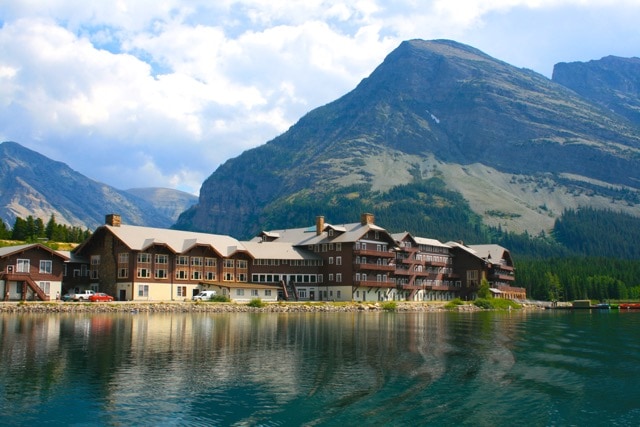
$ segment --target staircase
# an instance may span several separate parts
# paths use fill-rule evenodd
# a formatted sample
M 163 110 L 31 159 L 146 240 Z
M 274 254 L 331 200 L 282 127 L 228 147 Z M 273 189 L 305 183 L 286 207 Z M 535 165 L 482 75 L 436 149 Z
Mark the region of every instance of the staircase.
M 49 301 L 50 297 L 34 282 L 28 273 L 0 273 L 0 278 L 6 282 L 4 283 L 13 282 L 22 282 L 22 301 L 26 300 L 27 296 L 27 288 L 30 288 L 40 301 Z

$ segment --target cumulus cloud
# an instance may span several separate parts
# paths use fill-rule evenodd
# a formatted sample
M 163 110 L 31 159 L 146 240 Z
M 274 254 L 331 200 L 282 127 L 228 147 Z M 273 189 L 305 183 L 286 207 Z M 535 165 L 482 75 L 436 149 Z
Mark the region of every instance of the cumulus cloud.
M 640 7 L 630 0 L 437 0 L 431 2 L 367 0 L 342 1 L 228 0 L 118 0 L 111 2 L 89 2 L 82 0 L 25 0 L 0 4 L 0 140 L 13 140 L 71 166 L 87 176 L 119 188 L 165 186 L 197 193 L 202 182 L 225 160 L 279 135 L 308 111 L 342 96 L 369 74 L 402 40 L 414 38 L 450 38 L 470 44 L 516 65 L 529 67 L 548 74 L 552 56 L 567 56 L 564 60 L 583 59 L 585 46 L 599 47 L 603 54 L 627 54 L 638 46 L 637 31 L 629 16 L 636 16 Z M 610 48 L 603 40 L 612 40 L 621 33 L 630 45 L 620 42 Z M 577 16 L 571 36 L 565 33 L 566 21 Z M 599 29 L 606 16 L 607 26 Z M 584 41 L 590 37 L 600 43 Z

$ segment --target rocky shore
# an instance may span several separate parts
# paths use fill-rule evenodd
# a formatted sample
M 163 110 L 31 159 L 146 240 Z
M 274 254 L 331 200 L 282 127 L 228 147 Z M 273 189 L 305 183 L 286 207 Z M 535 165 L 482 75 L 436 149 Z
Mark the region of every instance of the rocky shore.
M 0 313 L 187 313 L 208 312 L 217 313 L 250 312 L 296 313 L 303 312 L 340 312 L 381 311 L 390 310 L 386 303 L 373 302 L 333 303 L 329 302 L 323 303 L 269 303 L 262 307 L 252 307 L 246 304 L 230 303 L 198 302 L 123 302 L 101 303 L 61 302 L 2 302 L 0 306 Z M 444 302 L 396 302 L 394 312 L 431 312 L 446 311 Z M 473 305 L 462 305 L 455 308 L 456 311 L 477 311 L 481 309 Z

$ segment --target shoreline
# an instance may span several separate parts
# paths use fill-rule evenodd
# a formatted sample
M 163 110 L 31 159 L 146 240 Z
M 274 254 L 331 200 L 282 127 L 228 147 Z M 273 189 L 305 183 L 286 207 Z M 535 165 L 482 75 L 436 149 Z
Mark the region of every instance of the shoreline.
M 471 304 L 459 306 L 452 310 L 445 309 L 446 302 L 397 302 L 394 310 L 385 310 L 384 302 L 364 302 L 337 303 L 329 302 L 289 302 L 267 303 L 262 307 L 252 307 L 246 304 L 234 303 L 206 302 L 116 302 L 104 303 L 82 302 L 4 302 L 0 303 L 0 313 L 5 314 L 18 313 L 129 313 L 234 313 L 253 312 L 260 313 L 349 312 L 371 311 L 420 312 L 469 311 L 480 311 L 483 310 Z

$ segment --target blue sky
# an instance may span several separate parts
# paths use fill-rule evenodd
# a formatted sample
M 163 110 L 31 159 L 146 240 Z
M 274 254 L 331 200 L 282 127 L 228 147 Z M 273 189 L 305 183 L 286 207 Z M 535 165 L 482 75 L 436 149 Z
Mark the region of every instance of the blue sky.
M 0 3 L 0 141 L 11 140 L 68 165 L 88 177 L 122 189 L 141 187 L 170 187 L 197 194 L 202 183 L 222 162 L 281 134 L 306 113 L 349 92 L 403 41 L 409 39 L 450 39 L 466 43 L 515 66 L 530 68 L 550 78 L 554 63 L 599 59 L 607 55 L 640 56 L 640 0 L 368 0 L 346 1 L 320 0 L 215 0 L 120 0 L 91 2 L 84 0 L 22 0 Z

